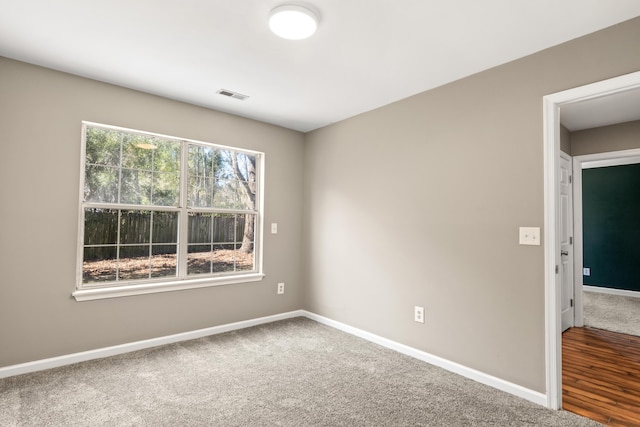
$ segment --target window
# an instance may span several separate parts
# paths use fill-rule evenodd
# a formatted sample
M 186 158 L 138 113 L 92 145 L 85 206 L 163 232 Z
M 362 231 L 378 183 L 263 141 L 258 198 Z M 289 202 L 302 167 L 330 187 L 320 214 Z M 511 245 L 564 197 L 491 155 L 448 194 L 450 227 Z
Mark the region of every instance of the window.
M 73 296 L 80 300 L 258 280 L 262 279 L 260 258 L 261 196 L 260 174 L 263 157 L 261 153 L 92 123 L 83 123 L 83 144 L 77 286 Z

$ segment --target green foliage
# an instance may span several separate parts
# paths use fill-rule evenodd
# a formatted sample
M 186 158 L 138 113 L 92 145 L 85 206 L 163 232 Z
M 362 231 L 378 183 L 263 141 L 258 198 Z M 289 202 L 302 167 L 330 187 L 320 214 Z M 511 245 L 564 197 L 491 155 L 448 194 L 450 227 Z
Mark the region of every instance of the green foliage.
M 255 188 L 255 157 L 247 154 L 230 150 L 223 150 L 208 146 L 192 144 L 189 147 L 189 179 L 188 202 L 190 207 L 209 207 L 227 209 L 255 209 Z M 254 188 L 253 195 L 248 189 L 249 179 L 253 182 Z
M 86 158 L 84 194 L 85 201 L 107 203 L 120 203 L 163 206 L 177 206 L 179 202 L 180 164 L 181 143 L 178 141 L 140 134 L 130 133 L 94 127 L 87 127 L 86 138 Z

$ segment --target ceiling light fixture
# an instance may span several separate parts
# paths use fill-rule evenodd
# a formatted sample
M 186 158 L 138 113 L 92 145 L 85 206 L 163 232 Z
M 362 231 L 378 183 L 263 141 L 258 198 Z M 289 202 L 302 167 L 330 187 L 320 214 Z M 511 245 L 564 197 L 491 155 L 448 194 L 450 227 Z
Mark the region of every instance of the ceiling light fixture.
M 307 38 L 314 34 L 317 28 L 318 22 L 318 16 L 312 11 L 305 7 L 297 5 L 285 4 L 272 9 L 269 15 L 269 26 L 272 32 L 283 38 L 291 40 L 299 40 Z

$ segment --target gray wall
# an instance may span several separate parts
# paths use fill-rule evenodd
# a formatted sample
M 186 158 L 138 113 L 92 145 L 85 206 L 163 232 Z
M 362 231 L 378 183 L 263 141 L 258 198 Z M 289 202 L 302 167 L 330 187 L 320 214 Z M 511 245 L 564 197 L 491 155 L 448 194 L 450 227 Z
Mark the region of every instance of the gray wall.
M 0 139 L 2 146 L 0 161 L 0 272 L 0 366 L 4 366 L 81 351 L 187 331 L 299 309 L 302 303 L 301 245 L 302 223 L 303 134 L 277 127 L 5 59 L 0 57 Z M 259 282 L 76 303 L 70 294 L 74 290 L 78 217 L 81 120 L 86 120 L 262 151 L 266 152 L 265 220 L 279 223 L 278 235 L 264 234 L 264 269 L 267 278 Z M 287 284 L 286 294 L 276 296 L 276 284 L 281 281 Z
M 640 121 L 634 121 L 625 123 L 602 127 L 577 131 L 571 133 L 571 145 L 572 155 L 582 155 L 606 152 L 640 148 Z
M 544 301 L 544 246 L 518 246 L 518 226 L 543 226 L 543 132 L 542 99 L 544 95 L 639 70 L 640 18 L 619 25 L 472 76 L 310 133 L 305 142 L 305 236 L 306 308 L 314 312 L 428 352 L 534 390 L 545 392 Z M 413 306 L 425 306 L 425 325 L 413 322 Z

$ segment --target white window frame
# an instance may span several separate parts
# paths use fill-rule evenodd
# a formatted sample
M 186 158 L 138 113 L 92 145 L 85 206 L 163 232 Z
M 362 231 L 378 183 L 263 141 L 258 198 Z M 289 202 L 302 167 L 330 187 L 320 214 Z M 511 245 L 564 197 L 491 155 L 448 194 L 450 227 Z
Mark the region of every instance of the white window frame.
M 76 270 L 76 286 L 72 296 L 78 301 L 82 301 L 206 287 L 261 281 L 264 277 L 262 259 L 264 196 L 264 164 L 265 154 L 261 152 L 195 140 L 86 121 L 82 121 L 78 227 Z M 195 208 L 188 208 L 187 201 L 188 149 L 184 149 L 190 145 L 194 144 L 249 154 L 256 157 L 256 188 L 255 209 L 251 213 L 255 215 L 254 244 L 254 269 L 246 272 L 230 272 L 191 276 L 187 276 L 187 244 L 188 216 L 190 212 L 206 212 L 247 214 L 246 210 Z M 86 142 L 87 126 L 181 141 L 180 190 L 179 207 L 168 207 L 164 206 L 98 203 L 88 203 L 84 201 L 84 187 L 86 162 Z M 129 280 L 120 280 L 116 282 L 83 283 L 84 237 L 85 220 L 84 213 L 86 207 L 97 207 L 126 210 L 169 211 L 178 212 L 177 275 L 171 277 Z

